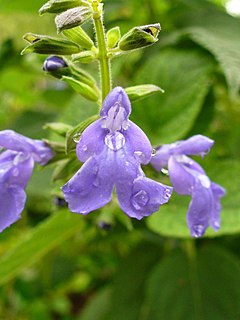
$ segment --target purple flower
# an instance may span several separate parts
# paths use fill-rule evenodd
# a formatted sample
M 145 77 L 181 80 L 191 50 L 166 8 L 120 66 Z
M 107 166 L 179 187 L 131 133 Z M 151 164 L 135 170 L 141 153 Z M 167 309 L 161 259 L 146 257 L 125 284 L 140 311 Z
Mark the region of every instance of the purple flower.
M 25 189 L 32 173 L 34 162 L 44 165 L 53 157 L 53 153 L 50 148 L 45 145 L 42 141 L 29 139 L 10 130 L 6 130 L 4 131 L 0 131 L 0 145 L 3 151 L 0 152 L 0 201 L 1 205 L 0 210 L 0 232 L 18 220 L 25 204 L 26 198 Z
M 111 200 L 114 187 L 116 187 L 116 192 L 121 209 L 129 216 L 140 219 L 158 210 L 160 206 L 168 201 L 172 192 L 172 188 L 147 178 L 142 171 L 140 164 L 147 164 L 151 161 L 152 148 L 148 139 L 141 129 L 128 119 L 131 112 L 131 105 L 127 95 L 121 87 L 116 87 L 109 94 L 104 101 L 100 114 L 100 119 L 91 124 L 82 134 L 76 150 L 78 158 L 81 162 L 85 162 L 81 168 L 62 188 L 66 200 L 69 204 L 70 211 L 78 213 L 86 214 L 103 206 Z
M 196 135 L 186 140 L 166 145 L 160 146 L 157 150 L 155 157 L 153 157 L 151 162 L 154 168 L 159 172 L 164 167 L 168 167 L 170 179 L 174 189 L 177 193 L 185 195 L 191 195 L 192 199 L 190 203 L 187 218 L 188 225 L 192 236 L 195 237 L 201 237 L 210 224 L 216 232 L 220 227 L 220 210 L 221 212 L 220 198 L 225 195 L 225 190 L 220 186 L 212 182 L 199 164 L 186 155 L 200 155 L 203 157 L 211 148 L 214 143 L 214 141 L 202 135 Z

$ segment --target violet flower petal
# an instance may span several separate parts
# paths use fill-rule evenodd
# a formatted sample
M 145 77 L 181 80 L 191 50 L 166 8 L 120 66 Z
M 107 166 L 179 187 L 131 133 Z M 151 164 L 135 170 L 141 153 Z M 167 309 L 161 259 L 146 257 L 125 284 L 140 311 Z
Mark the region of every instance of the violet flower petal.
M 3 130 L 5 131 L 0 131 L 0 146 L 4 147 L 4 148 L 12 150 L 26 153 L 31 154 L 31 155 L 35 161 L 42 165 L 46 164 L 53 156 L 53 152 L 49 147 L 45 145 L 45 143 L 39 140 L 34 140 L 26 137 L 15 132 L 11 130 Z
M 26 195 L 23 189 L 17 185 L 13 185 L 7 188 L 1 183 L 0 184 L 1 191 L 0 194 L 0 204 L 1 202 L 0 211 L 0 232 L 1 232 L 19 219 L 20 217 L 21 212 L 23 211 L 26 199 Z
M 146 216 L 150 215 L 154 212 L 158 211 L 160 206 L 168 201 L 170 197 L 172 192 L 172 188 L 152 180 L 143 176 L 138 176 L 133 182 L 132 186 L 128 188 L 122 184 L 117 183 L 117 194 L 120 206 L 125 213 L 130 217 L 135 218 L 139 220 Z
M 96 157 L 89 158 L 81 168 L 62 188 L 65 198 L 69 205 L 69 209 L 73 212 L 84 214 L 86 214 L 103 206 L 108 203 L 111 199 L 114 185 L 115 167 L 114 162 L 114 152 L 105 148 L 104 152 L 100 156 Z M 108 163 L 108 167 L 106 167 L 106 162 Z
M 187 216 L 187 220 L 190 231 L 193 237 L 202 237 L 205 231 L 209 225 L 210 221 L 210 216 L 213 209 L 213 195 L 210 188 L 204 188 L 200 182 L 197 182 L 194 187 L 194 190 L 192 194 L 192 200 L 191 200 Z
M 102 108 L 100 112 L 100 117 L 105 117 L 107 116 L 109 111 L 115 104 L 121 104 L 125 112 L 124 113 L 125 118 L 126 120 L 129 116 L 131 112 L 131 104 L 129 99 L 126 93 L 123 88 L 118 86 L 119 87 L 116 87 L 108 94 L 103 103 Z
M 220 217 L 221 207 L 220 200 L 226 193 L 225 189 L 223 188 L 219 185 L 215 183 L 211 183 L 211 188 L 213 195 L 213 202 L 214 200 L 213 208 L 211 214 L 211 224 L 212 228 L 216 231 L 220 228 Z
M 81 162 L 86 162 L 89 158 L 90 157 L 99 154 L 103 150 L 105 146 L 104 139 L 106 135 L 106 129 L 103 129 L 101 126 L 102 119 L 98 119 L 100 120 L 97 120 L 91 124 L 84 130 L 76 147 L 76 151 L 78 158 Z
M 192 189 L 195 184 L 195 178 L 190 172 L 186 170 L 186 166 L 182 163 L 176 160 L 176 158 L 172 156 L 169 160 L 168 167 L 171 182 L 175 191 L 180 194 L 184 194 L 189 195 L 192 193 Z M 185 161 L 188 159 L 191 160 L 190 158 L 186 157 L 185 156 L 186 160 Z
M 131 121 L 129 121 L 129 125 L 128 129 L 124 132 L 125 140 L 126 138 L 126 143 L 131 149 L 130 154 L 135 156 L 135 157 L 139 162 L 143 164 L 147 164 L 150 162 L 152 153 L 152 147 L 149 140 L 144 132 L 135 124 Z
M 213 140 L 205 136 L 201 135 L 195 135 L 186 140 L 182 141 L 179 141 L 175 143 L 171 144 L 170 150 L 171 154 L 195 155 L 199 155 L 203 156 L 210 151 L 211 147 L 213 146 L 214 142 Z

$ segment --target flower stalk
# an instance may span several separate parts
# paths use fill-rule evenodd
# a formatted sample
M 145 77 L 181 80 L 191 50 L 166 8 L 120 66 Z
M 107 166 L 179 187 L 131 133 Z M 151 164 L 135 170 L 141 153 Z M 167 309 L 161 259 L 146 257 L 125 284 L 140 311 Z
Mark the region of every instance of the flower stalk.
M 102 96 L 102 101 L 103 101 L 111 89 L 111 74 L 110 63 L 109 58 L 107 53 L 106 40 L 104 28 L 103 23 L 102 11 L 102 7 L 103 5 L 96 0 L 92 2 L 93 14 L 94 25 L 95 29 L 98 46 L 98 57 L 100 69 L 101 86 Z

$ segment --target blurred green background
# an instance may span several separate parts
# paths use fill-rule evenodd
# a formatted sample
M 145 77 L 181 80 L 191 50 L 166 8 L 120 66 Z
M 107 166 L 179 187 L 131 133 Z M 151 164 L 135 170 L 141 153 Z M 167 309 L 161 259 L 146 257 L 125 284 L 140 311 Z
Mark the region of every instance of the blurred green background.
M 190 198 L 174 195 L 169 204 L 142 221 L 131 221 L 118 207 L 116 198 L 104 208 L 86 216 L 71 214 L 60 198 L 60 187 L 68 179 L 52 182 L 51 176 L 55 169 L 53 165 L 43 168 L 36 168 L 27 189 L 28 198 L 21 220 L 0 235 L 0 320 L 74 320 L 234 320 L 240 320 L 240 268 L 239 264 L 240 216 L 240 63 L 240 19 L 237 15 L 237 6 L 230 5 L 240 1 L 168 0 L 113 0 L 105 0 L 105 21 L 106 29 L 119 25 L 123 34 L 134 26 L 160 22 L 162 27 L 159 42 L 151 47 L 112 60 L 113 84 L 125 87 L 147 83 L 158 85 L 165 90 L 165 94 L 158 94 L 133 104 L 131 119 L 145 131 L 154 146 L 186 138 L 195 134 L 205 134 L 216 141 L 210 154 L 204 160 L 196 159 L 201 163 L 211 179 L 226 188 L 227 196 L 223 199 L 222 226 L 218 233 L 208 230 L 203 239 L 191 240 L 185 220 Z M 65 84 L 44 74 L 42 64 L 46 56 L 32 54 L 21 56 L 20 52 L 26 44 L 21 38 L 27 32 L 56 36 L 53 15 L 38 16 L 38 9 L 44 4 L 43 0 L 28 1 L 24 0 L 0 1 L 0 130 L 9 128 L 30 137 L 39 139 L 52 137 L 43 127 L 46 122 L 60 121 L 75 125 L 97 112 L 97 106 L 81 97 Z M 162 174 L 155 173 L 151 167 L 145 167 L 147 175 L 168 185 L 169 179 Z M 98 66 L 93 62 L 85 68 L 97 78 Z M 71 175 L 81 165 L 73 159 Z M 91 23 L 83 27 L 93 37 Z M 226 5 L 231 14 L 226 12 Z

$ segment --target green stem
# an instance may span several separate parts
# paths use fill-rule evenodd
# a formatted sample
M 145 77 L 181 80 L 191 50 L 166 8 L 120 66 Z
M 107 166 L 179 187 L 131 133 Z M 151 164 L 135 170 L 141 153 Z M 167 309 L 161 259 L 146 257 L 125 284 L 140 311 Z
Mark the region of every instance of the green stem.
M 102 12 L 102 4 L 99 4 L 98 1 L 93 1 L 92 5 L 94 13 L 93 14 L 94 23 L 96 34 L 98 46 L 98 57 L 100 68 L 101 83 L 102 93 L 102 102 L 104 99 L 110 91 L 111 89 L 111 75 L 110 62 L 107 53 L 105 34 L 103 25 Z
M 191 240 L 185 240 L 184 243 L 184 247 L 186 254 L 187 252 L 189 271 L 189 278 L 192 286 L 193 294 L 193 301 L 195 310 L 196 320 L 200 320 L 203 319 L 202 310 L 202 304 L 201 291 L 198 274 L 197 255 L 197 251 L 195 246 L 195 242 L 192 238 Z

